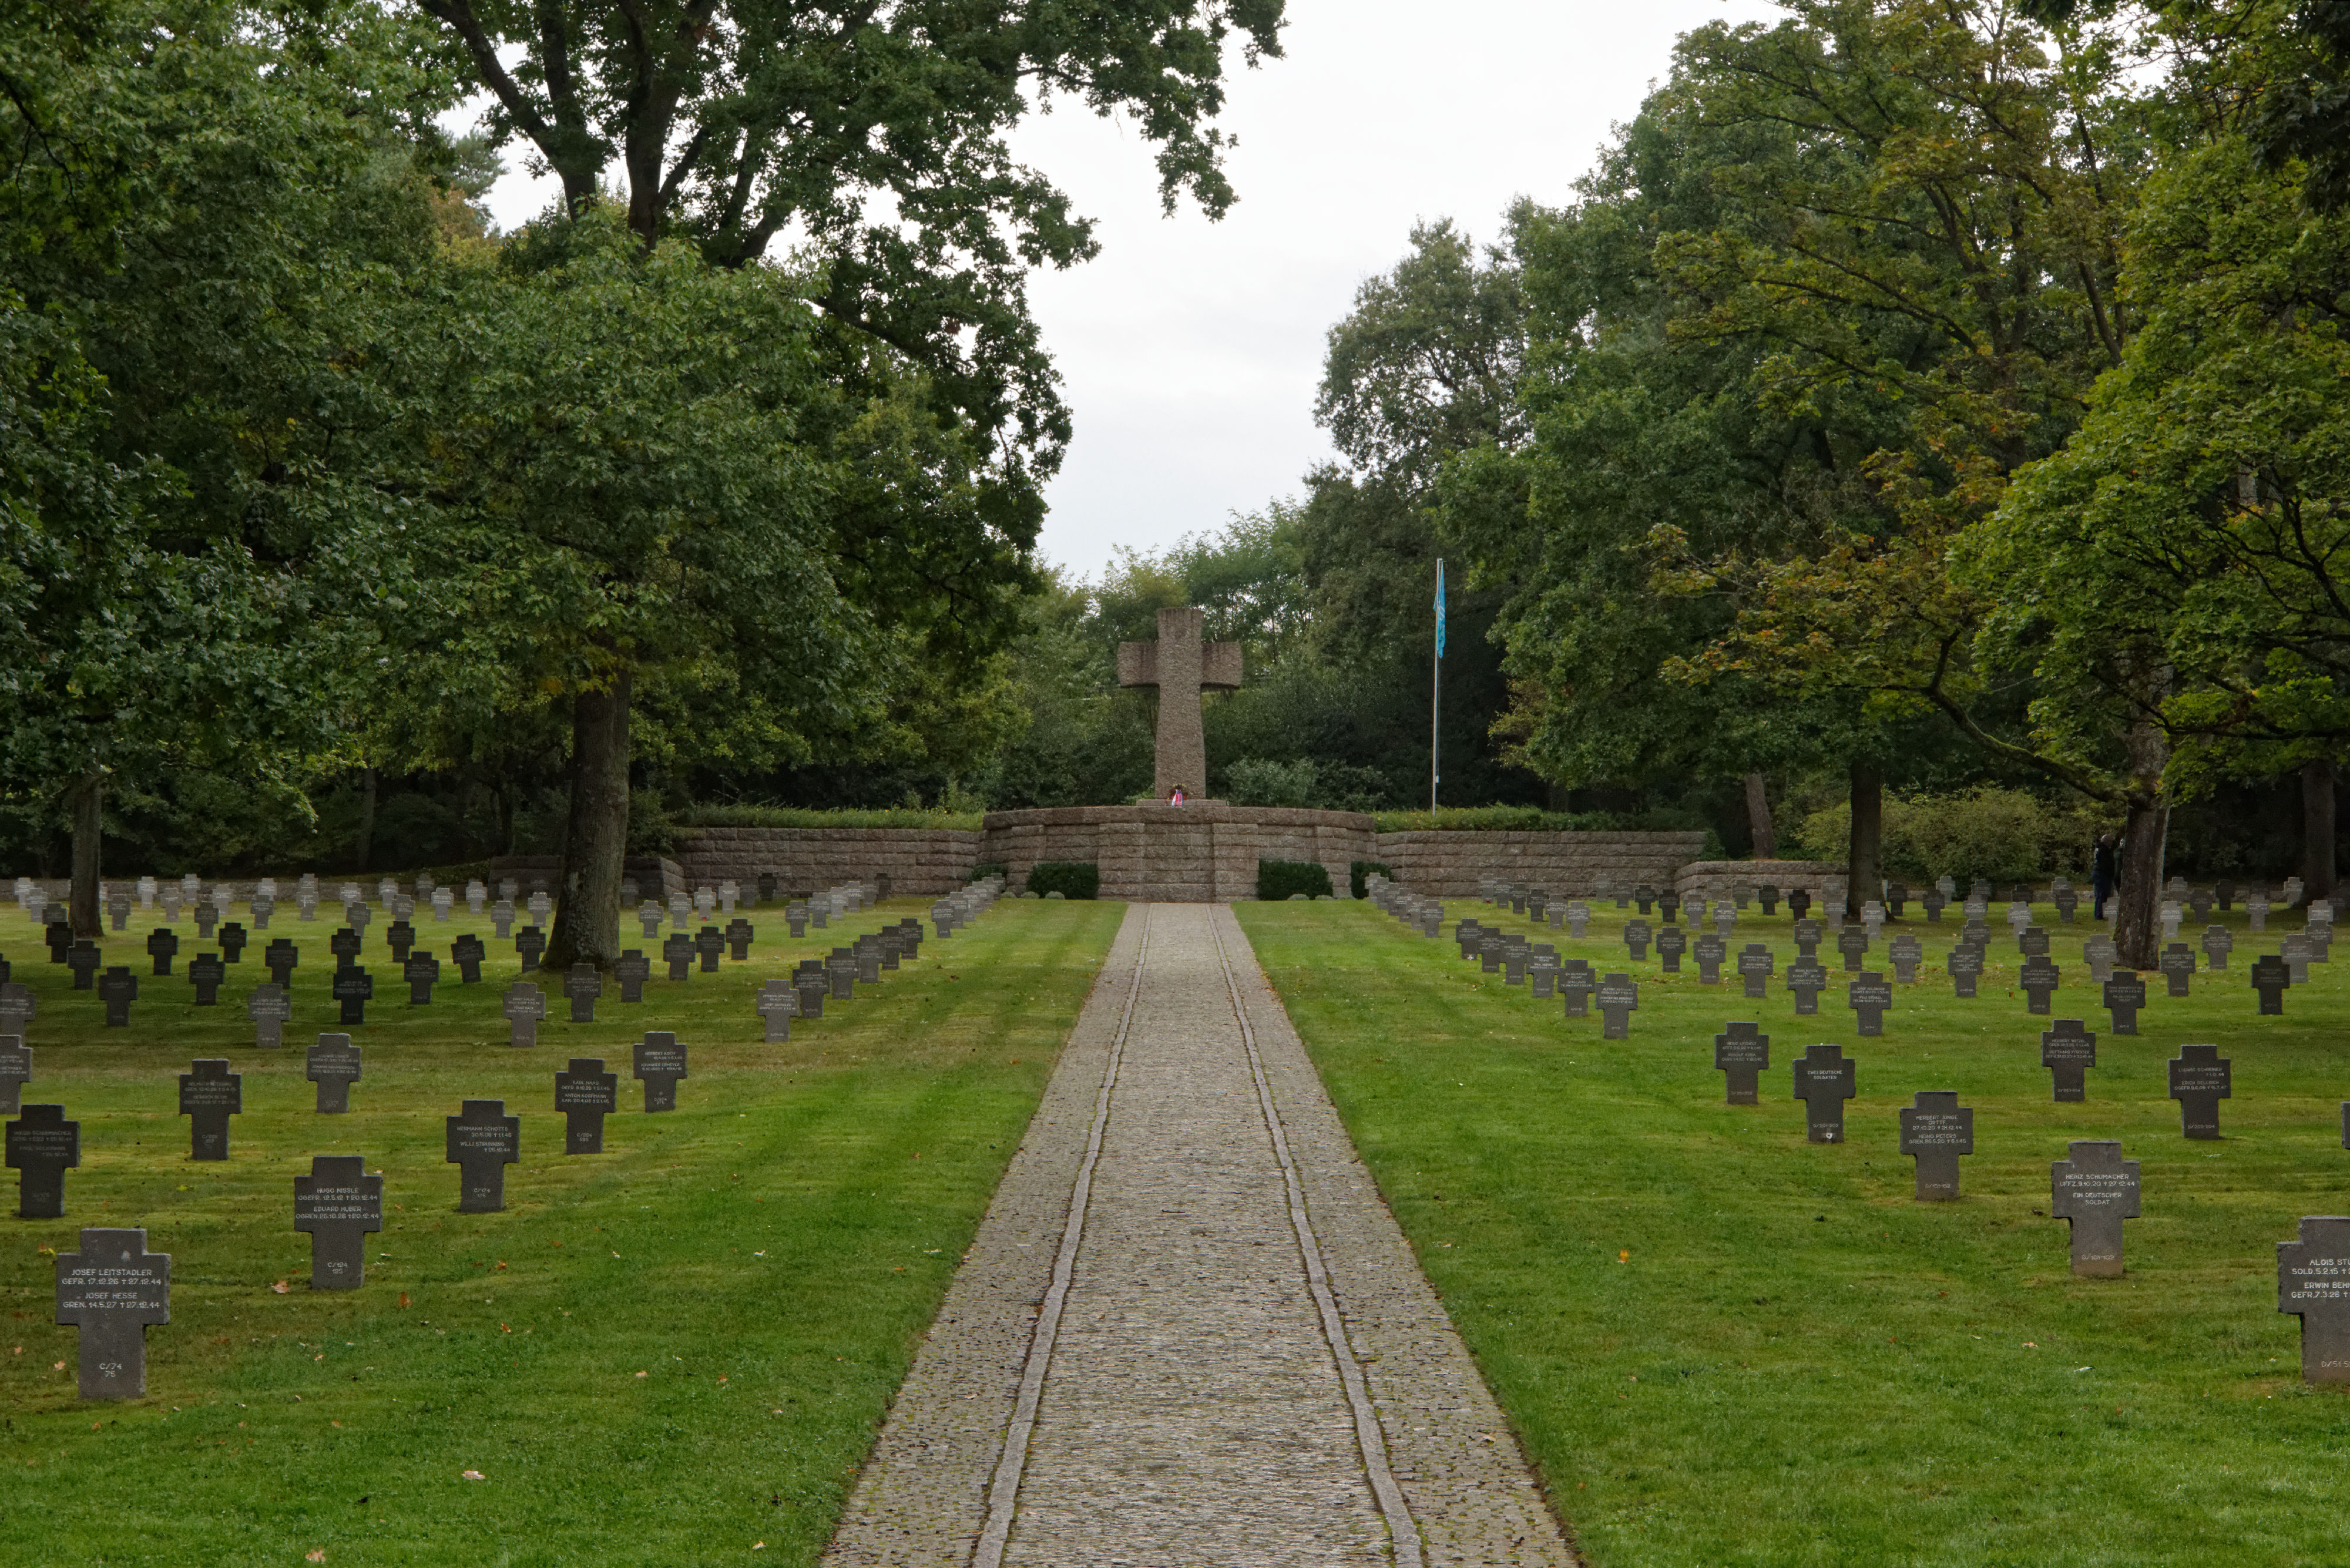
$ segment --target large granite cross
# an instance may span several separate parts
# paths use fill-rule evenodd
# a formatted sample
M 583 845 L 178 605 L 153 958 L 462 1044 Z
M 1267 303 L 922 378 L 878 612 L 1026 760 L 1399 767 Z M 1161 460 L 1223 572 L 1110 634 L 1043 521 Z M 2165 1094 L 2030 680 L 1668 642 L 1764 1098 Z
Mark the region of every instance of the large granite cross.
M 1203 612 L 1196 607 L 1159 610 L 1157 642 L 1121 642 L 1118 654 L 1118 677 L 1121 687 L 1156 686 L 1159 691 L 1153 794 L 1163 799 L 1178 786 L 1193 795 L 1206 794 L 1206 766 L 1200 693 L 1206 690 L 1235 690 L 1242 682 L 1242 655 L 1239 642 L 1202 642 Z

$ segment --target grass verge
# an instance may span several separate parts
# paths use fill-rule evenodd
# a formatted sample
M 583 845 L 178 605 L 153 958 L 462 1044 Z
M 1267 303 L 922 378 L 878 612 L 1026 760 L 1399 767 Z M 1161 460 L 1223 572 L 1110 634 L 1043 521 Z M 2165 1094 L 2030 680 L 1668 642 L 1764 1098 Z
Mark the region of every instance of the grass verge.
M 1617 911 L 1603 909 L 1583 943 L 1545 932 L 1562 952 L 1639 979 L 1642 1003 L 1623 1043 L 1457 958 L 1449 923 L 1465 913 L 1519 930 L 1532 923 L 1463 899 L 1431 942 L 1364 904 L 1243 904 L 1236 909 L 1359 1147 L 1567 1521 L 1597 1568 L 1738 1564 L 2276 1564 L 2350 1562 L 2349 1400 L 2299 1383 L 2296 1320 L 2275 1313 L 2275 1243 L 2293 1239 L 2301 1215 L 2349 1210 L 2350 1157 L 2341 1147 L 2345 981 L 2327 964 L 2288 995 L 2283 1018 L 2257 1019 L 2245 970 L 2277 941 L 2237 929 L 2229 971 L 2197 975 L 2190 999 L 2169 1000 L 2158 975 L 2136 1039 L 2110 1033 L 2079 960 L 2080 927 L 2052 926 L 2065 978 L 2053 1013 L 2085 1017 L 2101 1039 L 2085 1104 L 2055 1105 L 2015 976 L 2014 942 L 1998 940 L 1977 1001 L 1958 1001 L 1939 968 L 1956 927 L 1907 923 L 1926 938 L 1929 978 L 1898 991 L 1883 1039 L 1857 1039 L 1837 970 L 1818 1017 L 1800 1019 L 1775 981 L 1765 1002 L 1626 961 Z M 2073 1279 L 2064 1222 L 2048 1219 L 2049 1167 L 2071 1139 L 2103 1137 L 2143 1163 L 2144 1219 L 2127 1222 L 2126 1278 Z M 1897 1153 L 1897 1112 L 1917 1090 L 1949 1088 L 1978 1113 L 1958 1204 L 1915 1204 L 1911 1161 Z M 1846 1145 L 1808 1145 L 1788 1064 L 1817 1041 L 1837 1042 L 1859 1064 Z M 2186 1141 L 2164 1065 L 2187 1041 L 2219 1043 L 2235 1067 L 2219 1143 Z M 1758 1020 L 1773 1043 L 1761 1106 L 1727 1106 L 1710 1044 L 1730 1019 Z M 1731 949 L 1759 939 L 1792 957 L 1789 920 L 1746 916 Z
M 0 939 L 39 1002 L 27 1103 L 61 1102 L 82 1125 L 83 1166 L 67 1176 L 67 1219 L 18 1220 L 11 1182 L 0 1250 L 0 1562 L 247 1564 L 811 1563 L 1033 1108 L 1123 912 L 1117 904 L 1007 902 L 820 1021 L 796 1021 L 789 1045 L 763 1046 L 752 1001 L 760 981 L 845 937 L 841 926 L 791 942 L 776 910 L 751 912 L 763 935 L 751 961 L 679 983 L 656 979 L 632 1007 L 609 985 L 594 1024 L 570 1025 L 555 977 L 536 1049 L 509 1048 L 496 998 L 517 967 L 500 942 L 479 986 L 443 981 L 429 1007 L 409 1008 L 374 927 L 368 957 L 381 995 L 354 1035 L 366 1057 L 348 1116 L 316 1116 L 300 1046 L 334 1024 L 324 923 L 272 922 L 303 946 L 287 1051 L 256 1052 L 241 1001 L 260 972 L 255 944 L 213 1010 L 194 1008 L 186 979 L 145 977 L 143 920 L 107 943 L 143 976 L 130 1030 L 106 1030 L 94 995 L 73 992 L 19 911 L 0 915 Z M 141 1225 L 175 1262 L 172 1324 L 149 1330 L 149 1398 L 130 1405 L 83 1405 L 74 1397 L 75 1330 L 54 1326 L 51 1250 L 70 1250 L 82 1225 Z M 308 1290 L 308 1238 L 291 1231 L 291 1179 L 317 1153 L 359 1153 L 386 1176 L 386 1230 L 370 1241 L 365 1288 L 332 1295 Z M 460 1216 L 442 1121 L 466 1097 L 502 1097 L 523 1119 L 523 1161 L 507 1168 L 506 1213 Z M 244 1082 L 228 1162 L 192 1163 L 175 1077 L 203 1055 L 227 1055 Z M 602 1157 L 565 1158 L 552 1076 L 572 1054 L 604 1056 L 623 1076 Z M 650 1027 L 674 1030 L 691 1054 L 676 1112 L 647 1116 L 628 1074 L 629 1046 Z M 920 911 L 915 899 L 849 918 L 853 933 Z M 421 929 L 443 951 L 464 920 Z

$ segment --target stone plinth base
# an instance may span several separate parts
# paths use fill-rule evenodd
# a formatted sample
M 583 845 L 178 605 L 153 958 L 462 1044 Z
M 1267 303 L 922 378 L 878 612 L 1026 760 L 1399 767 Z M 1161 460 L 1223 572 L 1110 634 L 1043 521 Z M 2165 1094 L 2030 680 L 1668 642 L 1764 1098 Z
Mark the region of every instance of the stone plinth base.
M 1100 898 L 1132 901 L 1221 902 L 1254 898 L 1259 859 L 1313 861 L 1327 868 L 1335 893 L 1346 894 L 1354 860 L 1377 860 L 1375 819 L 1362 813 L 1234 806 L 1220 801 L 1191 801 L 1177 806 L 1163 803 L 1008 811 L 986 815 L 981 859 L 1004 865 L 1009 887 L 1018 888 L 1037 862 L 1094 862 L 1101 870 Z

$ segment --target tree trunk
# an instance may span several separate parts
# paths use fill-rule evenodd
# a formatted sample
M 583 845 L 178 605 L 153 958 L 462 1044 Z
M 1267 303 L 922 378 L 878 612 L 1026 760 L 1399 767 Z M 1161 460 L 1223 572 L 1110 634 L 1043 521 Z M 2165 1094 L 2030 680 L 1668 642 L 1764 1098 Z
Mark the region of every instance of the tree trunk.
M 1744 786 L 1752 836 L 1752 855 L 1755 859 L 1776 858 L 1775 831 L 1766 793 L 1764 775 L 1759 770 L 1745 774 Z
M 2159 912 L 2167 846 L 2168 805 L 2158 796 L 2133 795 L 2129 802 L 2124 837 L 2117 858 L 2118 887 L 2115 937 L 2119 963 L 2133 970 L 2148 971 L 2158 968 L 2161 945 Z
M 2119 963 L 2142 971 L 2158 968 L 2161 940 L 2158 913 L 2165 871 L 2168 805 L 2161 784 L 2168 751 L 2167 738 L 2150 722 L 2134 723 L 2125 738 L 2134 782 L 2126 799 L 2126 834 L 2117 858 L 2118 888 L 2115 936 Z
M 1862 903 L 1881 896 L 1882 775 L 1875 766 L 1855 762 L 1850 769 L 1850 796 L 1851 816 L 1845 914 L 1847 920 L 1858 920 Z
M 355 870 L 364 873 L 369 867 L 378 801 L 378 771 L 371 766 L 363 770 L 363 788 L 359 819 L 355 838 Z
M 77 784 L 73 795 L 72 858 L 69 899 L 69 919 L 73 933 L 78 938 L 99 939 L 103 935 L 100 897 L 103 774 L 94 768 Z
M 542 965 L 557 975 L 575 962 L 588 961 L 608 971 L 619 956 L 619 929 L 621 877 L 629 823 L 630 677 L 624 670 L 608 691 L 583 691 L 575 698 L 572 790 L 554 923 Z
M 2331 897 L 2336 887 L 2335 860 L 2335 770 L 2331 760 L 2321 759 L 2305 763 L 2302 771 L 2304 846 L 2303 877 L 2309 902 Z

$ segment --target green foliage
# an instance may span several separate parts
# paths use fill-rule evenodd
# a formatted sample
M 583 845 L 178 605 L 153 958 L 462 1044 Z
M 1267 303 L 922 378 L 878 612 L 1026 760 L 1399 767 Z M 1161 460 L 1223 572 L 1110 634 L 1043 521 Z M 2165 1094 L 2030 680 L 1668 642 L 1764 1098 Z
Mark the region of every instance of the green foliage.
M 2085 879 L 2095 835 L 2119 825 L 2105 815 L 2078 807 L 2057 806 L 2022 790 L 1984 786 L 1956 795 L 1887 795 L 1883 802 L 1883 865 L 1886 874 L 1922 888 L 1941 875 L 1950 875 L 1963 887 L 1981 877 L 2002 885 L 2061 874 Z M 1802 817 L 1785 849 L 1797 856 L 1841 862 L 1850 835 L 1849 802 L 1841 802 Z
M 684 830 L 699 827 L 851 828 L 945 828 L 976 831 L 983 826 L 982 815 L 941 809 L 822 809 L 755 805 L 705 805 L 691 806 L 678 814 L 678 826 Z
M 1066 899 L 1089 900 L 1098 898 L 1100 877 L 1098 864 L 1091 862 L 1039 862 L 1032 866 L 1024 883 L 1026 890 L 1040 897 L 1058 891 Z
M 1317 863 L 1260 858 L 1258 868 L 1256 896 L 1261 900 L 1281 900 L 1301 893 L 1310 897 L 1330 896 L 1334 890 L 1326 867 Z
M 1284 763 L 1266 759 L 1244 758 L 1229 764 L 1224 796 L 1238 805 L 1264 807 L 1305 807 L 1318 805 L 1315 765 L 1309 758 Z

